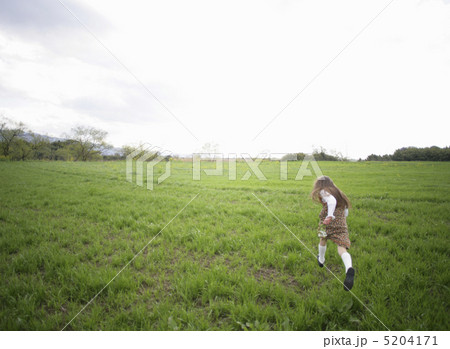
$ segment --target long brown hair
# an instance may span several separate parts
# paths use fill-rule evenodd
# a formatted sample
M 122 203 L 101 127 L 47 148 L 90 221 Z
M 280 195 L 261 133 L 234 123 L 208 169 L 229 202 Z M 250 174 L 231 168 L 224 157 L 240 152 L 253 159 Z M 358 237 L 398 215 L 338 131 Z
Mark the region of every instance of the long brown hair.
M 350 208 L 351 204 L 349 200 L 345 194 L 338 188 L 328 176 L 321 176 L 315 181 L 313 189 L 311 193 L 312 200 L 322 203 L 320 194 L 321 190 L 324 190 L 332 195 L 336 198 L 337 203 L 337 207 L 343 207 Z

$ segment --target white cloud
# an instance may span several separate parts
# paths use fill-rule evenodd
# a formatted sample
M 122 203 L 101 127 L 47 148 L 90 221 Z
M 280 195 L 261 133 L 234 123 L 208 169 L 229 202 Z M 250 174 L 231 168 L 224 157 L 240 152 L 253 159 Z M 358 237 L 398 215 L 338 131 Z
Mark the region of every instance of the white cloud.
M 95 23 L 95 13 L 100 13 L 106 29 L 92 27 L 96 36 L 200 139 L 199 143 L 163 108 L 80 26 L 68 25 L 66 41 L 63 31 L 47 40 L 36 34 L 30 36 L 17 25 L 16 30 L 0 28 L 0 96 L 8 96 L 0 106 L 11 117 L 23 120 L 38 131 L 67 132 L 70 127 L 83 122 L 109 131 L 111 141 L 117 145 L 143 140 L 183 154 L 194 151 L 207 141 L 217 142 L 223 152 L 256 152 L 267 149 L 276 152 L 309 151 L 313 145 L 334 149 L 355 157 L 364 157 L 371 153 L 388 153 L 402 146 L 448 145 L 444 126 L 449 109 L 446 97 L 450 91 L 450 6 L 439 0 L 418 1 L 396 0 L 253 142 L 252 138 L 386 5 L 386 1 L 299 2 L 285 1 L 232 1 L 222 2 L 200 1 L 129 2 L 97 0 L 76 2 L 88 14 L 86 24 Z M 71 14 L 57 11 L 58 16 Z

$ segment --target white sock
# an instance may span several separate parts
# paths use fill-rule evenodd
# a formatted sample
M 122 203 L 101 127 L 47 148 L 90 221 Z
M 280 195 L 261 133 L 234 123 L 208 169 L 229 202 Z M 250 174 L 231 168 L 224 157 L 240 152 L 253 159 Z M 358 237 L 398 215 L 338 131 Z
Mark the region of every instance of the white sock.
M 326 245 L 324 246 L 323 246 L 319 244 L 319 262 L 323 264 L 325 261 L 325 257 L 326 247 L 327 249 Z
M 348 252 L 344 252 L 341 256 L 342 259 L 346 269 L 346 271 L 347 273 L 348 269 L 352 267 L 352 261 L 351 256 Z

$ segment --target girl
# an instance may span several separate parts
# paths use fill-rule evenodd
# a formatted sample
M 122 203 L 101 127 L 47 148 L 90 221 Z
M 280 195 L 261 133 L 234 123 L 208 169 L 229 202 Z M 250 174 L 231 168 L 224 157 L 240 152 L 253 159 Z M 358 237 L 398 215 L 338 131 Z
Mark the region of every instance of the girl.
M 350 243 L 346 219 L 350 205 L 350 201 L 342 191 L 334 185 L 333 181 L 328 176 L 320 176 L 316 181 L 311 196 L 313 200 L 320 202 L 323 206 L 319 216 L 320 220 L 319 225 L 319 234 L 320 238 L 318 260 L 319 267 L 323 267 L 325 260 L 326 245 L 328 239 L 332 240 L 337 246 L 338 252 L 342 259 L 346 269 L 346 277 L 344 283 L 344 290 L 348 291 L 353 287 L 355 271 L 352 267 L 352 260 L 350 255 L 347 251 L 350 247 Z M 322 231 L 322 224 L 325 225 L 325 231 Z

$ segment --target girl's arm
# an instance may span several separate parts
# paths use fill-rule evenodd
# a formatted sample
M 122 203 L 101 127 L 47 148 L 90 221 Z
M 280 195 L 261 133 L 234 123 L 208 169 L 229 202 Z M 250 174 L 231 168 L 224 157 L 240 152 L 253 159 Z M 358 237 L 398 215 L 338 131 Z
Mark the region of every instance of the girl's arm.
M 337 203 L 337 202 L 334 196 L 324 190 L 323 189 L 320 193 L 322 200 L 324 203 L 328 203 L 327 204 L 328 211 L 326 219 L 327 218 L 335 219 L 334 213 Z

